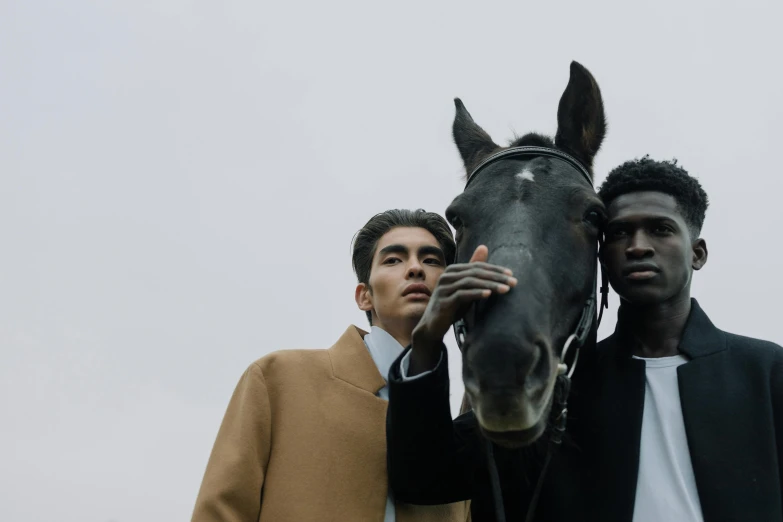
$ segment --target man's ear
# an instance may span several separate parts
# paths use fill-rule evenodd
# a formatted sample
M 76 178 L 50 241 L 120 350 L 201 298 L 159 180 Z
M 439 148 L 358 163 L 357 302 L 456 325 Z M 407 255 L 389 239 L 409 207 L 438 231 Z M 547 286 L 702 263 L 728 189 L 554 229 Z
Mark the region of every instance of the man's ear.
M 363 283 L 359 283 L 356 288 L 355 293 L 355 298 L 357 305 L 359 309 L 366 312 L 373 310 L 372 293 L 370 288 L 368 284 Z
M 706 264 L 708 257 L 708 252 L 707 245 L 705 239 L 699 238 L 693 243 L 692 248 L 692 266 L 693 270 L 699 270 Z

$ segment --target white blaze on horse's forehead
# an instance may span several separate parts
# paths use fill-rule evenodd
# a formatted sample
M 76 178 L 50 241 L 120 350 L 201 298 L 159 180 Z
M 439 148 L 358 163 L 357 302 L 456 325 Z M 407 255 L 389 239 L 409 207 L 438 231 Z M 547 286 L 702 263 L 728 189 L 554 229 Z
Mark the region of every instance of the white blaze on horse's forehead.
M 519 172 L 516 176 L 517 178 L 521 180 L 526 180 L 531 182 L 535 181 L 533 172 L 526 168 Z

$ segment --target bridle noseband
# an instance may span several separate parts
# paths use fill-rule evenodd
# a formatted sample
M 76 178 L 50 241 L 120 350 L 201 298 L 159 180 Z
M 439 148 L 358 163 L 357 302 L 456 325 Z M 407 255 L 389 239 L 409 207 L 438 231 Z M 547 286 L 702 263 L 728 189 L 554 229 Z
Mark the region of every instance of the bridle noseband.
M 598 267 L 594 268 L 593 293 L 586 300 L 580 317 L 574 329 L 565 342 L 560 357 L 561 362 L 558 366 L 559 381 L 564 388 L 561 393 L 554 393 L 554 403 L 550 414 L 553 425 L 546 457 L 526 517 L 526 521 L 531 521 L 535 511 L 545 475 L 555 446 L 561 444 L 565 431 L 567 415 L 567 400 L 571 384 L 571 380 L 577 364 L 580 350 L 587 341 L 594 324 L 599 327 L 604 309 L 608 307 L 608 280 L 605 272 L 601 266 L 601 305 L 596 322 L 596 296 L 595 291 Z M 465 190 L 484 168 L 497 161 L 513 157 L 546 157 L 558 159 L 567 163 L 579 172 L 594 189 L 592 178 L 588 170 L 579 160 L 564 152 L 553 148 L 536 146 L 519 146 L 502 150 L 485 158 L 468 176 L 465 186 Z M 505 522 L 505 513 L 498 473 L 493 454 L 492 444 L 487 438 L 487 453 L 497 521 Z M 468 326 L 464 319 L 460 318 L 453 325 L 458 348 L 462 351 L 468 332 Z M 573 360 L 569 368 L 565 362 L 568 351 L 575 348 Z M 599 253 L 603 242 L 599 233 Z

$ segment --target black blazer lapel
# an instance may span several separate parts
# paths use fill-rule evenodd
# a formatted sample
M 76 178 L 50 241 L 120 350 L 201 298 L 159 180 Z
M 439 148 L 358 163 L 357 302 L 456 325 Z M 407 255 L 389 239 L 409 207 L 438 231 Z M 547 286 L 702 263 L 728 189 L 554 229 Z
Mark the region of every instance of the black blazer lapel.
M 738 495 L 732 486 L 734 481 L 725 471 L 731 469 L 739 451 L 746 446 L 734 436 L 738 433 L 728 428 L 728 424 L 743 421 L 735 415 L 730 418 L 725 414 L 729 411 L 738 411 L 746 398 L 735 395 L 727 384 L 731 371 L 727 366 L 728 358 L 717 356 L 695 359 L 678 368 L 678 380 L 683 418 L 691 461 L 703 514 L 705 520 L 723 520 L 732 510 L 726 511 L 726 503 Z
M 601 343 L 600 360 L 596 369 L 594 388 L 596 392 L 593 409 L 596 414 L 595 432 L 592 444 L 596 448 L 594 465 L 597 472 L 595 479 L 596 520 L 631 520 L 633 516 L 639 459 L 639 452 L 645 390 L 645 366 L 643 361 L 632 359 L 627 351 L 618 345 L 620 337 L 616 333 Z
M 744 483 L 752 483 L 755 477 L 747 462 L 754 446 L 752 427 L 760 416 L 756 410 L 747 406 L 758 398 L 750 398 L 747 386 L 737 380 L 737 370 L 730 355 L 725 334 L 714 326 L 696 302 L 692 299 L 692 309 L 678 350 L 692 359 L 678 368 L 678 380 L 683 417 L 692 465 L 703 514 L 705 520 L 753 519 L 748 510 L 739 508 L 753 496 L 752 489 L 744 493 L 738 489 Z

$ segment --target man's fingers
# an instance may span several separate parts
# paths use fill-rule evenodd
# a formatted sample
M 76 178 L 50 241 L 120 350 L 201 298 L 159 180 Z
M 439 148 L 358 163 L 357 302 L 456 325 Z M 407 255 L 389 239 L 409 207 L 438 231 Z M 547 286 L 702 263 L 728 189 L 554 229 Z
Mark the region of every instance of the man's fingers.
M 488 270 L 509 275 L 511 275 L 512 271 L 505 267 L 484 262 L 473 262 L 469 263 L 451 264 L 444 273 L 453 272 L 460 272 L 477 268 Z
M 482 269 L 473 269 L 455 273 L 444 273 L 439 280 L 439 286 L 444 287 L 452 287 L 461 285 L 463 281 L 468 281 L 469 286 L 475 281 L 483 281 L 491 283 L 501 283 L 513 287 L 517 285 L 517 279 L 503 273 Z M 487 286 L 481 285 L 481 287 L 493 288 L 491 286 Z
M 486 262 L 488 258 L 488 248 L 484 245 L 479 245 L 474 252 L 469 262 L 471 263 L 478 262 Z
M 449 298 L 459 304 L 464 304 L 481 299 L 485 299 L 491 295 L 491 290 L 485 289 L 460 289 Z
M 453 295 L 464 289 L 468 290 L 477 289 L 481 290 L 486 289 L 500 294 L 504 294 L 510 291 L 510 286 L 506 284 L 473 277 L 468 277 L 459 280 L 448 286 L 443 288 L 444 295 Z

